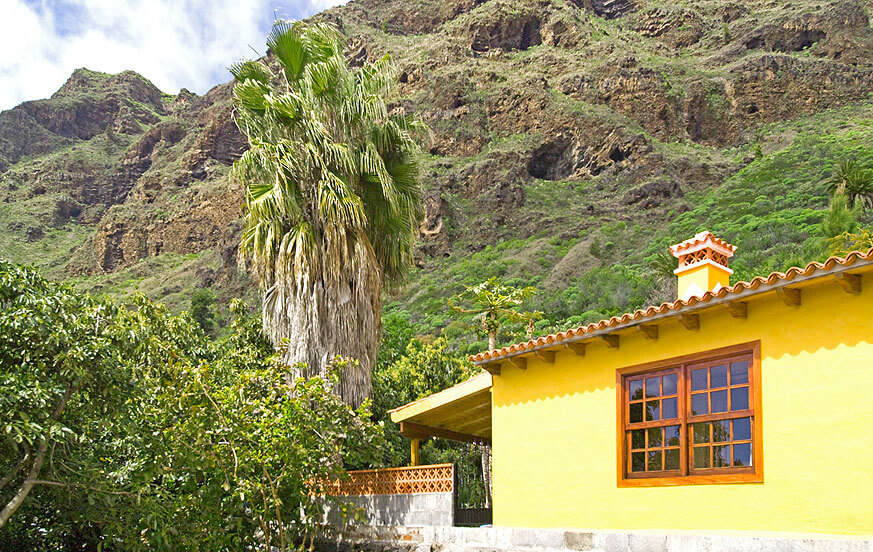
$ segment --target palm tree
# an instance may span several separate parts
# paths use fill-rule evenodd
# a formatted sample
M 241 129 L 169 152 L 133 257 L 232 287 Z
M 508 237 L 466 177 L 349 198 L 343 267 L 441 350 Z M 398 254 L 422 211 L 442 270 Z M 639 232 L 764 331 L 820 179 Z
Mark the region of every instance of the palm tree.
M 448 301 L 450 307 L 457 312 L 464 314 L 472 314 L 474 320 L 481 324 L 483 330 L 489 337 L 489 350 L 495 350 L 497 334 L 502 322 L 523 322 L 528 324 L 528 336 L 532 338 L 533 330 L 531 323 L 543 316 L 541 311 L 519 312 L 517 309 L 525 299 L 536 293 L 536 288 L 532 286 L 521 288 L 505 285 L 498 282 L 495 277 L 466 289 Z M 469 306 L 461 306 L 456 303 L 464 303 Z
M 236 124 L 248 138 L 249 149 L 234 165 L 233 172 L 246 185 L 244 226 L 240 249 L 241 259 L 250 265 L 262 291 L 263 327 L 275 345 L 283 342 L 283 360 L 289 364 L 305 362 L 305 377 L 320 373 L 331 358 L 340 355 L 357 359 L 358 365 L 343 376 L 338 393 L 346 402 L 357 406 L 369 395 L 381 328 L 381 295 L 384 285 L 400 283 L 411 263 L 413 243 L 421 217 L 420 190 L 415 156 L 428 129 L 419 120 L 388 109 L 398 74 L 387 57 L 352 71 L 343 53 L 345 41 L 333 25 L 277 21 L 266 41 L 271 55 L 266 61 L 245 61 L 230 67 L 236 82 L 233 93 Z
M 843 194 L 848 198 L 849 208 L 859 204 L 865 207 L 873 207 L 873 171 L 863 167 L 854 160 L 840 162 L 834 175 L 829 183 L 828 190 L 834 196 Z

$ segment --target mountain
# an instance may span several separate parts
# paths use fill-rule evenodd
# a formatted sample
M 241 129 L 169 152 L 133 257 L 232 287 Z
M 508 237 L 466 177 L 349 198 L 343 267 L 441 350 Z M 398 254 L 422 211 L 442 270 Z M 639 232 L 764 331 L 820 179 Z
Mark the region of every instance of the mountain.
M 827 205 L 826 182 L 839 160 L 873 161 L 873 33 L 869 18 L 872 1 L 590 0 L 358 0 L 315 16 L 336 24 L 349 38 L 349 57 L 356 64 L 390 54 L 401 69 L 401 109 L 419 113 L 435 132 L 422 163 L 426 208 L 415 270 L 406 286 L 389 294 L 387 310 L 403 312 L 425 331 L 446 327 L 455 333 L 444 299 L 464 286 L 496 275 L 509 284 L 535 284 L 542 290 L 534 305 L 548 315 L 541 327 L 596 318 L 673 297 L 672 282 L 662 265 L 666 246 L 707 228 L 740 246 L 732 265 L 740 279 L 821 256 L 818 226 Z M 25 103 L 0 115 L 0 256 L 39 266 L 47 276 L 74 281 L 79 288 L 123 297 L 137 290 L 184 309 L 194 287 L 212 287 L 222 298 L 257 295 L 235 259 L 243 192 L 227 175 L 231 164 L 246 146 L 233 121 L 229 83 L 200 97 L 187 91 L 166 95 L 134 72 L 109 75 L 80 69 L 49 99 Z

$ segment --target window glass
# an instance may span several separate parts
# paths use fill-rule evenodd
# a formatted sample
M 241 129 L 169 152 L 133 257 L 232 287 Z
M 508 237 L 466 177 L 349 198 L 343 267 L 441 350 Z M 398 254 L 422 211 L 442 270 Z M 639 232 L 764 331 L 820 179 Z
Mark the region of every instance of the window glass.
M 750 386 L 750 354 L 743 354 L 733 358 L 723 358 L 688 365 L 680 364 L 672 368 L 628 376 L 624 388 L 626 409 L 625 446 L 625 464 L 628 476 L 651 478 L 702 475 L 715 475 L 730 468 L 726 473 L 754 473 L 754 417 Z

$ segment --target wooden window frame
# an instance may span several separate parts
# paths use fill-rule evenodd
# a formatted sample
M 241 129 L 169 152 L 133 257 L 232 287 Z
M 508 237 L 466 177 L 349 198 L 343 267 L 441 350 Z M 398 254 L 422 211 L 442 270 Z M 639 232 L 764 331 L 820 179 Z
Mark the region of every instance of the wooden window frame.
M 753 341 L 668 359 L 621 368 L 616 371 L 616 439 L 617 487 L 640 487 L 743 483 L 764 483 L 763 428 L 763 413 L 761 391 L 761 364 L 760 341 Z M 688 457 L 693 451 L 690 433 L 691 423 L 718 419 L 743 417 L 741 412 L 729 412 L 695 417 L 694 421 L 690 421 L 690 393 L 687 382 L 690 365 L 720 360 L 747 353 L 752 357 L 749 369 L 749 406 L 748 415 L 754 418 L 752 426 L 752 443 L 753 467 L 734 467 L 699 469 L 691 468 Z M 680 416 L 676 421 L 680 427 L 680 470 L 664 475 L 636 474 L 628 477 L 629 451 L 627 445 L 626 415 L 628 402 L 625 396 L 626 378 L 641 375 L 651 375 L 657 372 L 667 372 L 678 369 L 681 374 L 678 383 L 679 408 Z M 675 425 L 659 420 L 657 425 Z

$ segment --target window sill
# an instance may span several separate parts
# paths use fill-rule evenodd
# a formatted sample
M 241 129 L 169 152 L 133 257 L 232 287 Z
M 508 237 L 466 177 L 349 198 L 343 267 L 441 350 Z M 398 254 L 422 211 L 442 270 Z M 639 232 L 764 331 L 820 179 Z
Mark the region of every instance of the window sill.
M 696 485 L 728 484 L 745 483 L 764 483 L 763 473 L 749 472 L 743 473 L 733 473 L 706 475 L 692 475 L 686 476 L 658 477 L 624 478 L 619 480 L 616 485 L 620 488 L 637 487 L 650 487 Z

